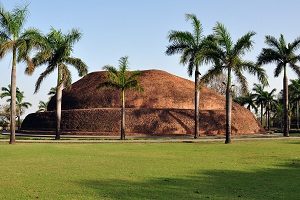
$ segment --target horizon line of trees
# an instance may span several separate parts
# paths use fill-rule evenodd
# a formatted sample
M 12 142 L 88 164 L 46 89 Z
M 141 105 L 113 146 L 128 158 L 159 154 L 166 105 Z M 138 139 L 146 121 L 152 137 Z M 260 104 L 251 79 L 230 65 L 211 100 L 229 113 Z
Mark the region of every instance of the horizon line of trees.
M 257 100 L 256 104 L 261 105 L 261 120 L 265 106 L 267 118 L 271 116 L 271 102 L 266 102 L 258 98 L 259 89 L 263 89 L 268 83 L 266 72 L 262 66 L 271 63 L 276 65 L 273 76 L 278 77 L 283 71 L 282 111 L 282 121 L 284 136 L 289 136 L 289 92 L 287 73 L 287 67 L 291 68 L 300 77 L 300 67 L 296 64 L 300 61 L 300 56 L 297 52 L 300 46 L 300 37 L 288 44 L 282 34 L 278 39 L 268 34 L 265 38 L 265 45 L 255 62 L 243 59 L 245 55 L 253 49 L 254 44 L 253 37 L 256 33 L 251 30 L 234 41 L 226 27 L 222 23 L 217 22 L 210 35 L 204 35 L 201 21 L 193 14 L 186 14 L 186 20 L 192 23 L 192 32 L 171 30 L 168 35 L 169 44 L 166 50 L 166 55 L 180 54 L 180 64 L 187 66 L 188 76 L 195 76 L 195 107 L 194 120 L 195 124 L 194 133 L 194 139 L 199 138 L 199 112 L 200 88 L 223 74 L 227 76 L 223 82 L 226 99 L 226 138 L 225 143 L 231 143 L 231 120 L 232 98 L 234 91 L 233 76 L 240 86 L 244 97 L 249 94 L 247 78 L 245 72 L 257 77 L 262 87 L 257 87 L 254 95 Z M 10 144 L 15 143 L 16 108 L 17 104 L 16 68 L 18 63 L 22 62 L 26 64 L 25 74 L 31 75 L 35 72 L 36 68 L 42 66 L 46 67 L 37 80 L 35 87 L 35 94 L 39 89 L 41 84 L 45 78 L 53 72 L 57 72 L 56 97 L 56 134 L 55 139 L 60 139 L 61 131 L 61 112 L 62 90 L 71 85 L 72 81 L 69 66 L 73 66 L 81 77 L 88 73 L 87 65 L 80 59 L 72 56 L 73 46 L 80 40 L 82 35 L 76 28 L 65 34 L 51 27 L 48 34 L 43 34 L 37 28 L 23 29 L 28 13 L 28 6 L 17 7 L 11 11 L 7 11 L 0 6 L 0 59 L 7 55 L 12 54 L 10 105 Z M 135 76 L 130 77 L 127 71 L 128 67 L 127 57 L 121 57 L 119 70 L 111 66 L 103 68 L 109 73 L 108 81 L 105 86 L 114 88 L 121 91 L 122 100 L 122 115 L 121 139 L 125 139 L 125 109 L 124 105 L 125 97 L 125 89 L 134 88 L 140 88 L 137 79 L 139 72 L 134 72 Z M 205 64 L 210 64 L 210 69 L 201 77 L 201 67 Z M 45 110 L 46 102 L 40 102 L 40 111 Z M 269 98 L 273 98 L 274 92 L 268 93 Z

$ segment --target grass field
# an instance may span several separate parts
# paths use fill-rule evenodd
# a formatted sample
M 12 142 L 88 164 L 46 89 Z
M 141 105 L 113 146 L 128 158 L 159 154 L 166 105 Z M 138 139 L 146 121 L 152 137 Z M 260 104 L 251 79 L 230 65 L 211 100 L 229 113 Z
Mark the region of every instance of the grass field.
M 0 199 L 300 199 L 300 140 L 269 140 L 267 141 L 257 141 L 237 142 L 227 146 L 222 143 L 194 143 L 158 144 L 152 143 L 124 144 L 120 143 L 110 144 L 24 144 L 8 145 L 0 142 Z

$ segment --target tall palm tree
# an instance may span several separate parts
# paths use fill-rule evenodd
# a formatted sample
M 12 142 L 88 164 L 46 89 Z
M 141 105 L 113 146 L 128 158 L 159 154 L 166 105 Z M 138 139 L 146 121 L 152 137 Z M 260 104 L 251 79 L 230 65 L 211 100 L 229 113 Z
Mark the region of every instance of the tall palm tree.
M 129 89 L 133 89 L 138 91 L 142 91 L 143 89 L 140 85 L 137 79 L 141 74 L 141 72 L 139 71 L 133 71 L 129 72 L 128 69 L 129 69 L 128 64 L 128 57 L 121 57 L 119 61 L 119 65 L 118 69 L 112 66 L 108 65 L 102 68 L 108 72 L 108 80 L 100 84 L 97 88 L 108 87 L 116 89 L 120 91 L 120 94 L 122 102 L 122 106 L 121 113 L 122 111 L 121 124 L 121 140 L 125 140 L 125 91 Z
M 199 67 L 204 60 L 203 56 L 203 52 L 206 47 L 206 44 L 210 37 L 205 37 L 203 34 L 203 30 L 202 25 L 199 19 L 195 15 L 191 14 L 186 14 L 186 19 L 191 21 L 193 28 L 193 32 L 183 31 L 171 31 L 168 36 L 169 41 L 171 44 L 167 47 L 166 54 L 168 55 L 181 54 L 180 63 L 188 66 L 188 75 L 191 76 L 195 73 L 195 116 L 194 114 L 195 120 L 195 124 L 194 139 L 198 138 L 199 134 L 199 105 L 200 93 L 198 85 L 199 85 L 200 76 Z M 195 58 L 198 57 L 198 59 Z
M 0 7 L 0 58 L 2 58 L 9 53 L 12 52 L 12 59 L 11 80 L 11 84 L 12 88 L 11 93 L 11 100 L 12 98 L 10 113 L 11 111 L 10 124 L 11 125 L 10 132 L 10 144 L 15 143 L 15 132 L 16 100 L 16 68 L 17 62 L 24 61 L 28 61 L 28 52 L 36 45 L 35 43 L 38 39 L 39 31 L 35 29 L 31 29 L 23 30 L 24 25 L 27 17 L 28 11 L 27 6 L 21 7 L 17 7 L 10 12 L 5 10 L 1 5 Z
M 296 107 L 295 105 L 296 111 L 297 127 L 298 130 L 299 128 L 299 109 L 300 93 L 300 79 L 294 79 L 296 80 L 291 80 L 291 84 L 289 86 L 291 101 L 292 103 L 296 103 Z
M 47 110 L 48 102 L 40 101 L 39 100 L 38 111 L 36 112 L 46 112 Z
M 246 107 L 250 112 L 252 108 L 253 110 L 254 108 L 255 114 L 257 111 L 257 107 L 255 103 L 255 95 L 251 93 L 248 93 L 243 96 L 240 96 L 234 99 L 234 101 L 243 106 L 247 106 Z
M 289 137 L 289 127 L 288 106 L 289 102 L 288 97 L 288 86 L 287 69 L 288 65 L 299 77 L 300 75 L 300 68 L 296 63 L 300 60 L 300 56 L 296 52 L 300 46 L 300 37 L 296 39 L 291 43 L 286 42 L 283 35 L 281 34 L 278 40 L 272 36 L 265 36 L 265 42 L 269 48 L 263 48 L 262 51 L 258 57 L 257 62 L 260 65 L 268 64 L 273 63 L 277 65 L 274 72 L 274 76 L 277 77 L 281 74 L 282 70 L 284 72 L 283 81 L 283 89 L 284 121 L 283 125 L 284 129 L 283 131 L 284 136 Z
M 263 115 L 264 107 L 266 104 L 265 94 L 266 94 L 264 85 L 260 84 L 256 84 L 255 82 L 253 89 L 251 89 L 255 92 L 254 94 L 255 102 L 257 106 L 260 106 L 260 120 L 262 127 L 263 125 Z
M 55 139 L 60 139 L 60 134 L 61 114 L 62 92 L 63 88 L 68 86 L 72 83 L 71 77 L 71 73 L 67 65 L 71 65 L 77 70 L 80 77 L 86 75 L 88 71 L 87 66 L 81 59 L 77 58 L 71 56 L 73 49 L 74 44 L 79 41 L 81 37 L 81 33 L 76 29 L 72 29 L 69 33 L 63 34 L 60 30 L 56 30 L 52 28 L 49 34 L 46 35 L 41 42 L 41 50 L 33 57 L 32 61 L 33 65 L 31 65 L 26 68 L 26 72 L 30 75 L 33 73 L 36 67 L 41 65 L 46 64 L 47 66 L 46 70 L 42 73 L 40 75 L 36 83 L 35 94 L 39 89 L 42 82 L 46 77 L 57 69 L 57 74 L 56 101 L 56 134 Z
M 252 37 L 256 34 L 253 32 L 249 32 L 240 38 L 239 38 L 235 44 L 231 38 L 230 34 L 223 24 L 217 23 L 214 29 L 214 39 L 204 53 L 206 61 L 213 63 L 213 67 L 202 77 L 202 82 L 209 82 L 213 77 L 217 76 L 227 70 L 226 97 L 226 138 L 225 142 L 226 144 L 231 142 L 231 108 L 232 80 L 232 76 L 235 75 L 239 84 L 241 85 L 242 91 L 247 92 L 248 90 L 248 85 L 246 77 L 242 73 L 247 70 L 250 74 L 257 75 L 258 79 L 262 82 L 266 84 L 267 82 L 265 71 L 261 68 L 257 66 L 252 62 L 243 60 L 242 56 L 248 51 L 252 49 L 253 44 Z
M 265 91 L 264 94 L 265 103 L 266 109 L 266 124 L 267 130 L 270 130 L 270 112 L 274 106 L 275 108 L 277 104 L 277 101 L 274 93 L 276 92 L 276 89 L 273 89 L 269 92 Z

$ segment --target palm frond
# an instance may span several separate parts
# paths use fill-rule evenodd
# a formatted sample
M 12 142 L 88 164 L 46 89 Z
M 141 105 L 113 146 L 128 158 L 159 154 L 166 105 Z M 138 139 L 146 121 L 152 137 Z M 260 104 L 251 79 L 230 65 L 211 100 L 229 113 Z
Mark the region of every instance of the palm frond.
M 59 85 L 63 84 L 66 87 L 70 86 L 72 83 L 72 77 L 71 73 L 66 65 L 61 63 L 59 66 L 59 67 L 61 71 L 61 82 L 60 80 Z
M 275 37 L 268 35 L 266 36 L 265 37 L 265 43 L 271 47 L 272 48 L 274 48 L 278 50 L 279 52 L 281 48 L 280 44 Z
M 125 57 L 121 57 L 119 60 L 119 71 L 124 74 L 125 74 L 125 73 L 128 69 L 128 64 L 129 64 L 128 60 L 128 56 L 123 56 Z
M 259 55 L 257 59 L 257 64 L 260 65 L 268 64 L 272 63 L 276 63 L 283 62 L 283 60 L 282 56 L 279 52 L 274 50 L 274 49 L 267 48 L 263 48 L 261 53 Z
M 289 48 L 293 50 L 294 51 L 298 50 L 300 46 L 300 37 L 297 37 L 290 45 L 289 43 Z
M 171 30 L 168 36 L 168 38 L 170 43 L 174 44 L 190 46 L 193 46 L 195 43 L 193 35 L 189 32 L 185 31 L 177 31 Z
M 226 69 L 222 66 L 216 65 L 218 66 L 215 66 L 208 70 L 206 74 L 202 76 L 201 80 L 200 81 L 201 84 L 205 84 L 209 82 L 211 80 L 216 76 L 217 76 L 223 73 L 223 70 Z
M 6 36 L 11 36 L 13 33 L 13 21 L 11 13 L 7 11 L 1 6 L 0 7 L 0 24 L 3 32 L 4 32 L 8 35 Z
M 239 64 L 241 66 L 239 66 L 242 70 L 247 71 L 251 74 L 257 76 L 257 77 L 260 82 L 261 83 L 266 86 L 268 85 L 268 78 L 266 72 L 261 66 L 257 65 L 254 63 L 250 61 L 244 61 Z
M 242 74 L 241 70 L 234 68 L 233 67 L 233 71 L 235 75 L 237 78 L 237 80 L 241 87 L 242 91 L 242 92 L 244 95 L 249 92 L 248 89 L 248 83 L 246 77 Z
M 245 51 L 250 50 L 253 46 L 253 41 L 250 39 L 257 33 L 253 32 L 249 32 L 245 34 L 245 35 L 238 39 L 238 40 L 234 46 L 233 49 L 233 55 L 238 55 L 236 56 L 243 55 L 245 54 Z
M 124 84 L 124 89 L 133 89 L 138 91 L 141 92 L 143 91 L 143 89 L 139 84 L 138 80 L 129 80 L 131 81 L 126 81 L 125 86 Z
M 69 44 L 73 45 L 74 43 L 79 41 L 81 39 L 82 35 L 82 33 L 77 29 L 72 29 L 65 37 Z
M 96 88 L 98 89 L 103 88 L 109 88 L 122 89 L 122 87 L 120 87 L 120 85 L 114 82 L 110 81 L 105 81 L 107 82 L 103 82 L 99 84 Z
M 3 58 L 7 53 L 12 51 L 16 43 L 15 41 L 9 41 L 11 40 L 7 41 L 6 41 L 0 44 L 0 58 Z
M 286 64 L 279 62 L 281 63 L 278 63 L 274 71 L 274 76 L 277 77 L 280 75 L 285 65 Z
M 43 73 L 41 73 L 36 83 L 35 88 L 35 92 L 33 93 L 37 93 L 43 80 L 51 73 L 55 70 L 56 66 L 50 65 L 49 65 Z
M 227 51 L 228 52 L 230 52 L 232 48 L 232 40 L 230 34 L 224 25 L 219 22 L 217 22 L 216 26 L 213 28 L 215 36 L 219 44 L 224 47 Z
M 5 41 L 10 41 L 11 39 L 7 34 L 6 32 L 2 31 L 0 31 L 0 41 L 1 43 Z
M 176 43 L 174 43 L 172 44 L 168 46 L 167 45 L 166 55 L 173 55 L 178 53 L 182 53 L 188 46 L 184 44 Z
M 202 25 L 200 21 L 196 16 L 197 15 L 191 14 L 186 14 L 186 20 L 190 20 L 192 22 L 194 37 L 196 40 L 195 42 L 198 46 L 200 42 L 200 41 L 203 36 L 202 34 L 203 30 Z
M 293 71 L 297 74 L 298 77 L 300 77 L 300 67 L 298 65 L 291 63 L 289 65 Z
M 18 37 L 20 35 L 20 31 L 21 31 L 23 26 L 26 21 L 26 19 L 28 15 L 28 5 L 24 5 L 26 6 L 18 7 L 14 8 L 11 15 L 13 19 L 14 24 L 12 33 L 16 36 Z
M 67 57 L 65 61 L 66 63 L 71 65 L 75 67 L 78 72 L 78 75 L 81 77 L 87 74 L 88 72 L 88 68 L 87 66 L 81 59 L 72 57 Z

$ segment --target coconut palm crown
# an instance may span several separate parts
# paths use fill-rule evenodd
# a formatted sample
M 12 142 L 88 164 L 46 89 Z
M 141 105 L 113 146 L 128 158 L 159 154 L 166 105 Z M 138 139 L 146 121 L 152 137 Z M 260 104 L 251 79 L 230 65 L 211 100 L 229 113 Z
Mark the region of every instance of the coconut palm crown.
M 213 65 L 211 69 L 202 77 L 201 82 L 206 83 L 210 81 L 214 77 L 219 75 L 225 71 L 227 74 L 227 83 L 223 83 L 226 85 L 226 139 L 225 143 L 231 143 L 231 106 L 232 80 L 233 75 L 235 75 L 237 80 L 241 87 L 243 92 L 248 93 L 248 85 L 247 80 L 243 73 L 246 71 L 247 72 L 258 77 L 259 81 L 264 82 L 262 83 L 267 84 L 267 80 L 265 71 L 254 63 L 250 61 L 247 61 L 242 58 L 247 52 L 251 50 L 253 46 L 253 42 L 252 37 L 256 34 L 253 32 L 249 32 L 244 35 L 238 39 L 236 43 L 234 43 L 228 31 L 223 24 L 217 23 L 213 30 L 214 30 L 214 37 L 209 46 L 204 53 L 204 58 L 207 63 L 212 63 Z M 198 59 L 202 60 L 202 56 Z
M 68 67 L 70 65 L 74 67 L 78 71 L 78 75 L 81 77 L 87 74 L 88 70 L 87 65 L 79 58 L 72 57 L 71 54 L 72 53 L 74 44 L 79 41 L 81 37 L 81 33 L 76 29 L 72 29 L 69 33 L 63 34 L 60 30 L 56 30 L 52 28 L 50 31 L 50 33 L 43 37 L 43 39 L 40 43 L 41 49 L 32 59 L 32 65 L 30 65 L 26 68 L 26 72 L 30 75 L 34 72 L 37 66 L 46 65 L 46 70 L 42 73 L 40 75 L 36 83 L 35 92 L 38 91 L 42 82 L 48 75 L 57 70 L 56 103 L 56 117 L 57 121 L 56 126 L 56 139 L 60 139 L 60 131 L 61 113 L 62 91 L 64 87 L 70 86 L 72 79 L 71 73 Z
M 120 91 L 121 98 L 122 102 L 122 106 L 121 131 L 121 140 L 125 140 L 125 92 L 127 89 L 131 89 L 139 91 L 143 91 L 143 89 L 139 83 L 138 79 L 137 78 L 141 75 L 141 71 L 128 71 L 129 67 L 128 66 L 128 57 L 121 57 L 119 61 L 119 67 L 118 69 L 113 66 L 107 65 L 102 68 L 107 71 L 108 75 L 108 80 L 98 85 L 97 88 L 107 87 L 116 89 Z
M 40 101 L 39 100 L 38 111 L 36 112 L 46 112 L 47 110 L 48 102 Z
M 247 109 L 251 111 L 252 108 L 255 112 L 256 114 L 257 110 L 257 107 L 255 103 L 255 95 L 251 93 L 248 93 L 243 96 L 240 96 L 234 99 L 234 101 L 243 106 L 246 106 Z
M 297 63 L 300 59 L 300 55 L 296 53 L 300 46 L 300 37 L 296 38 L 292 43 L 287 43 L 282 33 L 278 39 L 269 35 L 265 37 L 265 42 L 268 48 L 263 48 L 257 60 L 258 65 L 272 64 L 276 64 L 274 72 L 274 76 L 277 77 L 283 72 L 284 73 L 283 78 L 283 120 L 284 118 L 283 127 L 284 136 L 289 136 L 289 125 L 288 106 L 289 102 L 288 95 L 288 86 L 287 67 L 290 67 L 300 78 L 300 69 Z

